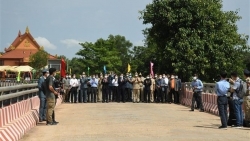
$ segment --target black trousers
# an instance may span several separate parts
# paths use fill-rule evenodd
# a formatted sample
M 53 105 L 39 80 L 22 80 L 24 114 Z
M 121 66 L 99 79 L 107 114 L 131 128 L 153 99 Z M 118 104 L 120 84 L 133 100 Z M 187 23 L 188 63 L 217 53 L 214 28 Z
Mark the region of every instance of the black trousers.
M 108 102 L 108 97 L 109 91 L 108 93 L 108 88 L 103 88 L 102 91 L 102 102 Z
M 193 95 L 191 109 L 194 110 L 194 103 L 196 102 L 197 103 L 197 107 L 201 108 L 200 109 L 200 110 L 204 110 L 202 100 L 202 92 L 194 92 Z
M 229 126 L 236 125 L 236 119 L 234 111 L 234 107 L 232 98 L 230 97 L 226 98 L 228 99 L 229 112 L 229 116 L 227 125 Z
M 120 87 L 119 90 L 119 95 L 118 93 L 119 97 L 119 101 L 117 102 L 123 101 L 121 102 L 125 102 L 125 88 L 124 87 Z
M 113 96 L 112 100 L 117 102 L 121 100 L 119 100 L 118 91 L 118 86 L 113 86 L 112 90 L 113 88 Z
M 174 103 L 176 104 L 180 103 L 179 100 L 179 96 L 180 98 L 179 93 L 179 91 L 175 91 L 174 96 Z
M 145 94 L 144 92 L 145 96 L 144 102 L 146 102 L 150 103 L 150 86 L 149 88 L 145 88 L 144 90 Z
M 223 127 L 227 127 L 227 120 L 228 122 L 227 113 L 227 107 L 228 101 L 226 96 L 219 96 L 217 99 L 218 108 L 219 114 L 221 121 L 221 123 Z
M 74 99 L 74 103 L 78 102 L 77 101 L 77 87 L 72 87 L 71 90 L 71 101 L 73 104 L 73 97 Z
M 109 86 L 109 91 L 108 89 L 109 94 L 108 99 L 109 97 L 109 101 L 112 101 L 113 97 L 113 86 Z
M 91 87 L 91 91 L 92 89 L 91 94 L 91 102 L 97 102 L 97 87 Z
M 168 86 L 164 86 L 163 89 L 164 87 L 163 98 L 163 102 L 167 102 L 171 100 L 172 98 L 168 96 Z
M 173 94 L 175 99 L 175 91 L 176 93 L 175 89 L 172 89 L 171 87 L 169 94 L 169 101 L 167 102 L 173 102 L 172 98 Z
M 161 102 L 162 96 L 162 91 L 161 87 L 159 88 L 157 88 L 157 95 L 156 93 L 157 97 L 157 102 Z
M 132 101 L 132 90 L 129 88 L 125 88 L 126 95 L 127 97 L 127 101 L 130 102 Z

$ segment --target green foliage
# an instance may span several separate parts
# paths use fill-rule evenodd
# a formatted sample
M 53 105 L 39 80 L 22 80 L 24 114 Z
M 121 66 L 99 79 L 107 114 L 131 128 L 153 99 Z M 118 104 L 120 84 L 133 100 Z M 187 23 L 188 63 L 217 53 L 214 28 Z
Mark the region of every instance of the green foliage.
M 48 62 L 49 55 L 46 51 L 42 50 L 39 50 L 39 51 L 32 55 L 31 55 L 29 59 L 30 61 L 29 65 L 35 69 L 35 70 L 39 70 L 47 65 L 47 60 Z
M 151 24 L 151 27 L 145 29 L 144 33 L 148 42 L 148 47 L 155 43 L 155 56 L 158 64 L 156 69 L 160 71 L 160 72 L 165 71 L 169 73 L 178 73 L 183 79 L 187 81 L 193 73 L 198 73 L 203 80 L 210 82 L 215 78 L 218 72 L 224 70 L 229 72 L 235 70 L 241 73 L 245 66 L 243 61 L 244 56 L 244 52 L 248 51 L 247 41 L 249 37 L 238 33 L 237 32 L 237 27 L 236 23 L 241 17 L 237 16 L 238 11 L 222 11 L 222 0 L 153 0 L 152 4 L 148 4 L 144 10 L 140 11 L 141 16 L 140 19 L 142 19 L 144 24 Z
M 103 67 L 105 64 L 107 71 L 113 71 L 117 73 L 124 73 L 126 72 L 127 64 L 128 64 L 130 59 L 131 59 L 131 50 L 132 44 L 131 42 L 126 40 L 124 36 L 116 35 L 117 36 L 110 35 L 106 40 L 101 38 L 99 39 L 94 43 L 90 42 L 81 43 L 79 44 L 83 47 L 75 54 L 81 56 L 81 58 L 74 58 L 75 60 L 75 64 L 82 67 L 80 68 L 76 68 L 72 67 L 72 69 L 80 69 L 86 72 L 87 74 L 87 69 L 89 66 L 90 70 L 90 74 L 104 73 L 103 72 Z M 71 62 L 72 63 L 73 59 Z

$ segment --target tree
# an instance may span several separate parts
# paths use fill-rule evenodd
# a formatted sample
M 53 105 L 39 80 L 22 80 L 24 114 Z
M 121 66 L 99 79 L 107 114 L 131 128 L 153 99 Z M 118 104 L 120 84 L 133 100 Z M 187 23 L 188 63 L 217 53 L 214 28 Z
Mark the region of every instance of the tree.
M 29 65 L 34 68 L 34 69 L 39 70 L 47 65 L 47 60 L 48 62 L 49 55 L 46 51 L 41 49 L 42 50 L 40 50 L 34 54 L 30 56 L 29 61 L 30 59 L 30 61 Z
M 238 11 L 222 11 L 222 0 L 153 0 L 152 4 L 148 4 L 144 10 L 140 11 L 141 17 L 143 24 L 151 24 L 151 27 L 145 29 L 144 33 L 150 44 L 155 43 L 156 54 L 156 58 L 159 68 L 157 69 L 166 71 L 169 73 L 176 73 L 183 76 L 182 77 L 186 82 L 193 73 L 198 73 L 203 80 L 207 81 L 211 81 L 215 76 L 214 72 L 218 72 L 222 70 L 230 71 L 235 70 L 241 73 L 244 66 L 243 59 L 244 52 L 248 51 L 247 40 L 248 40 L 248 36 L 237 33 L 237 27 L 236 23 L 241 17 L 237 15 Z
M 81 43 L 79 44 L 83 47 L 75 54 L 80 56 L 82 57 L 77 60 L 80 62 L 86 66 L 84 67 L 89 67 L 92 74 L 99 73 L 103 72 L 103 68 L 105 65 L 108 71 L 113 71 L 117 73 L 125 72 L 125 68 L 126 68 L 131 56 L 130 53 L 131 53 L 130 48 L 132 47 L 132 43 L 131 43 L 125 39 L 125 37 L 119 35 L 115 36 L 111 35 L 106 40 L 101 38 L 99 39 L 94 43 L 90 42 Z

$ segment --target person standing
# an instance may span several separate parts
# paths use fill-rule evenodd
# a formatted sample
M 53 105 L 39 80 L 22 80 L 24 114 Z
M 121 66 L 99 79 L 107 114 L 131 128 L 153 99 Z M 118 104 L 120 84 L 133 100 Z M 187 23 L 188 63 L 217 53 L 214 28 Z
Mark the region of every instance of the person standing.
M 84 101 L 82 102 L 87 103 L 87 93 L 88 85 L 87 87 L 88 80 L 84 71 L 82 74 L 82 76 L 80 79 L 81 86 L 80 84 L 81 88 L 80 86 L 81 91 L 80 98 L 80 102 Z
M 146 98 L 144 90 L 144 82 L 145 78 L 143 77 L 141 73 L 139 73 L 139 77 L 141 81 L 139 84 L 140 86 L 140 101 L 142 102 L 146 101 Z
M 46 121 L 46 95 L 45 95 L 46 93 L 44 85 L 44 83 L 49 73 L 47 72 L 49 71 L 43 70 L 42 72 L 42 76 L 40 77 L 38 81 L 39 95 L 40 102 L 39 111 L 39 122 Z
M 133 103 L 135 103 L 135 102 L 139 103 L 140 100 L 139 96 L 140 92 L 140 87 L 139 83 L 141 82 L 140 78 L 138 77 L 138 73 L 135 73 L 135 77 L 132 79 L 133 87 Z
M 120 99 L 124 104 L 125 102 L 125 92 L 126 82 L 123 76 L 123 74 L 121 74 L 118 80 L 119 85 L 118 83 L 119 87 L 118 85 L 119 88 L 118 92 L 119 94 L 118 93 L 119 101 L 117 102 L 120 102 Z
M 131 78 L 127 72 L 127 74 L 125 80 L 125 96 L 126 94 L 125 98 L 126 96 L 126 101 L 129 102 L 133 101 L 132 100 L 132 96 L 131 87 L 130 89 L 131 85 L 130 87 L 131 83 L 130 78 L 131 80 Z
M 161 85 L 162 81 L 161 78 L 162 80 L 162 75 L 159 75 L 159 77 L 156 81 L 156 87 L 157 85 L 156 90 L 156 102 L 159 103 L 161 102 L 162 96 L 162 89 Z
M 104 74 L 100 73 L 100 78 L 98 80 L 98 101 L 101 102 L 102 100 L 102 83 L 103 75 Z
M 244 100 L 243 105 L 245 113 L 245 123 L 246 127 L 250 127 L 250 72 L 248 70 L 244 70 L 244 75 L 246 79 L 247 87 L 248 89 L 246 94 L 243 99 Z
M 152 82 L 151 84 L 151 80 L 149 76 L 149 74 L 144 81 L 145 90 L 144 88 L 145 92 L 145 97 L 144 102 L 146 103 L 150 103 L 150 89 Z
M 102 80 L 102 103 L 106 103 L 104 102 L 108 103 L 109 101 L 108 97 L 109 91 L 108 93 L 109 87 L 109 83 L 107 74 L 105 74 L 104 78 Z
M 73 100 L 75 104 L 76 102 L 77 104 L 77 90 L 78 86 L 79 86 L 77 78 L 76 80 L 76 75 L 74 74 L 72 79 L 70 81 L 70 85 L 72 86 L 71 91 L 71 103 L 73 103 Z M 74 100 L 73 99 L 74 96 Z
M 47 108 L 46 114 L 47 118 L 46 117 L 47 121 L 47 125 L 56 125 L 55 121 L 54 123 L 52 117 L 52 116 L 55 106 L 55 96 L 57 96 L 60 94 L 53 88 L 55 88 L 53 80 L 55 75 L 56 75 L 56 69 L 54 68 L 50 68 L 49 70 L 49 74 L 50 74 L 46 79 L 46 92 Z
M 168 81 L 169 81 L 165 74 L 164 75 L 163 73 L 162 77 L 161 81 L 162 80 L 161 84 L 162 90 L 162 103 L 168 102 L 171 103 L 172 101 L 172 95 L 169 96 L 169 98 L 167 92 L 168 94 Z
M 112 82 L 114 77 L 113 72 L 110 72 L 110 75 L 108 76 L 109 86 L 109 91 L 108 89 L 109 95 L 109 102 L 112 102 L 113 96 L 114 98 L 113 93 L 113 86 Z
M 221 72 L 223 73 L 220 73 L 221 80 L 220 81 L 216 83 L 215 88 L 215 92 L 217 95 L 217 102 L 218 106 L 219 114 L 221 120 L 221 124 L 223 124 L 218 128 L 221 129 L 226 129 L 227 127 L 227 119 L 228 121 L 227 108 L 228 102 L 227 98 L 227 94 L 230 89 L 230 85 L 229 82 L 227 82 L 225 78 L 227 77 L 227 73 L 225 72 Z
M 242 109 L 243 99 L 238 96 L 238 93 L 240 88 L 241 82 L 242 80 L 239 78 L 237 73 L 236 72 L 232 72 L 231 75 L 231 79 L 229 79 L 229 82 L 233 84 L 233 87 L 231 87 L 231 91 L 233 94 L 233 99 L 234 111 L 236 118 L 236 126 L 234 126 L 232 127 L 238 128 L 242 128 L 243 124 L 243 114 Z
M 113 97 L 116 98 L 112 100 L 115 101 L 117 102 L 121 100 L 119 99 L 120 97 L 118 95 L 118 84 L 119 86 L 118 81 L 118 77 L 116 74 L 115 79 L 112 80 L 113 90 Z
M 175 75 L 171 75 L 169 86 L 170 87 L 169 98 L 170 102 L 169 100 L 170 105 L 172 101 L 172 95 L 175 95 L 176 90 L 175 92 L 176 86 L 176 80 L 174 76 Z M 175 98 L 174 100 L 176 100 Z
M 94 74 L 91 80 L 90 79 L 91 91 L 91 103 L 96 103 L 97 101 L 97 91 L 98 83 L 98 79 L 95 78 L 95 76 Z
M 203 82 L 202 84 L 202 82 L 199 78 L 198 80 L 198 75 L 196 74 L 194 74 L 192 83 L 191 84 L 193 91 L 193 95 L 191 109 L 190 111 L 194 111 L 194 104 L 196 100 L 197 105 L 200 109 L 200 112 L 204 112 L 204 110 L 202 100 Z
M 176 83 L 174 97 L 174 102 L 175 104 L 179 104 L 180 103 L 179 99 L 180 99 L 181 83 L 181 78 L 180 80 L 176 74 L 175 79 Z
M 154 102 L 154 98 L 155 84 L 155 79 L 152 78 L 152 75 L 150 75 L 151 82 L 150 91 L 150 102 L 153 103 Z

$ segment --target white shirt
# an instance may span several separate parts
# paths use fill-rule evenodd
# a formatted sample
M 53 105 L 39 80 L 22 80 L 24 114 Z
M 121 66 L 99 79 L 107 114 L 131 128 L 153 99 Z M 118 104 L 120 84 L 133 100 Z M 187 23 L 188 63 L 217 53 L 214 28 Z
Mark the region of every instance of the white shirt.
M 78 81 L 75 77 L 75 79 L 73 78 L 71 79 L 70 80 L 70 85 L 73 87 L 77 87 L 78 85 Z
M 118 86 L 118 79 L 116 80 L 117 79 L 113 79 L 112 82 L 113 86 Z

